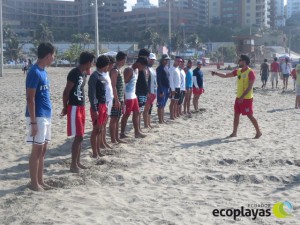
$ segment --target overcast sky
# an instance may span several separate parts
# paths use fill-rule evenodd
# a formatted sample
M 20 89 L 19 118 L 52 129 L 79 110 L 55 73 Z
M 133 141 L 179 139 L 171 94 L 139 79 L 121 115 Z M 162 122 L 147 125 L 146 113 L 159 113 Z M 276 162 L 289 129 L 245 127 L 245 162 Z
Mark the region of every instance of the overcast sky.
M 127 0 L 127 5 L 126 3 L 127 10 L 130 10 L 132 6 L 136 4 L 137 0 Z M 150 0 L 151 3 L 157 5 L 158 5 L 158 0 Z

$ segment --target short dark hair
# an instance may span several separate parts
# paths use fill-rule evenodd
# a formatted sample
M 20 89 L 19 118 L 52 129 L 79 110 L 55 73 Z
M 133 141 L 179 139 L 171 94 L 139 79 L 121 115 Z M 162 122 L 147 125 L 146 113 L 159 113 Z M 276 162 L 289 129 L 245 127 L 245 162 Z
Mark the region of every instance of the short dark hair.
M 115 58 L 109 55 L 108 56 L 110 63 L 108 64 L 114 64 L 116 60 L 115 59 Z
M 147 66 L 148 64 L 148 60 L 144 57 L 139 57 L 136 61 L 136 63 L 141 63 L 139 64 Z
M 267 59 L 264 59 L 264 62 L 267 62 Z
M 144 48 L 142 50 L 141 48 L 138 54 L 138 57 L 142 56 L 147 57 L 151 56 L 150 55 L 150 51 L 148 49 Z
M 192 60 L 190 59 L 186 62 L 188 63 L 192 63 Z
M 101 55 L 97 58 L 96 67 L 98 68 L 102 68 L 108 66 L 110 62 L 109 58 L 105 55 Z
M 274 57 L 274 61 L 277 61 L 279 59 L 276 57 Z
M 127 56 L 127 54 L 121 51 L 119 51 L 116 56 L 116 60 L 119 61 L 120 61 L 124 60 Z
M 95 58 L 95 56 L 91 53 L 87 51 L 85 51 L 81 53 L 79 59 L 79 64 L 83 65 L 90 62 L 93 62 Z
M 250 63 L 250 58 L 246 55 L 241 55 L 240 58 L 241 60 L 245 61 L 248 66 Z
M 55 51 L 55 47 L 49 42 L 42 42 L 44 43 L 40 43 L 38 47 L 37 53 L 38 59 L 42 59 L 44 58 L 49 54 L 53 55 Z

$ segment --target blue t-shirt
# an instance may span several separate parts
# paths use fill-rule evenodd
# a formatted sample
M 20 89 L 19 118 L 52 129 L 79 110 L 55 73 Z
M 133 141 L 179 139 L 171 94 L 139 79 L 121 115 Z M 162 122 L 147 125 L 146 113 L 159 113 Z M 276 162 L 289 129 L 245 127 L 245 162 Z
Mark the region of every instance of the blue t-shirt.
M 201 72 L 200 67 L 199 69 L 198 67 L 194 69 L 193 72 L 193 76 L 195 76 L 197 81 L 198 87 L 200 88 L 204 88 L 204 84 L 203 79 L 204 76 L 202 70 Z M 194 84 L 193 87 L 195 87 Z
M 26 90 L 29 88 L 36 89 L 35 102 L 35 111 L 36 117 L 42 117 L 51 118 L 52 108 L 50 98 L 50 83 L 48 79 L 47 72 L 36 64 L 32 66 L 32 67 L 28 73 L 26 79 Z M 26 105 L 26 112 L 25 116 L 30 117 L 28 110 L 28 105 Z
M 188 69 L 187 73 L 186 74 L 186 88 L 192 88 L 193 86 L 193 73 L 191 69 Z

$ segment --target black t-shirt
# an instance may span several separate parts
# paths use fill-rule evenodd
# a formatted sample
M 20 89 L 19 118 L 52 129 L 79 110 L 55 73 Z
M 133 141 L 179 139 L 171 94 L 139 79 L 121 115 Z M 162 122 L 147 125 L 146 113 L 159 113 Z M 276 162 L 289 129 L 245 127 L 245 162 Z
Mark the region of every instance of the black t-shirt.
M 69 94 L 69 100 L 68 104 L 71 105 L 80 106 L 84 106 L 85 104 L 85 96 L 84 87 L 86 83 L 86 75 L 82 74 L 80 70 L 77 68 L 73 68 L 69 73 L 67 79 L 67 81 L 74 83 L 74 87 L 71 90 Z
M 91 107 L 93 111 L 97 111 L 98 105 L 99 104 L 105 104 L 106 102 L 106 81 L 102 74 L 97 71 L 95 71 L 90 77 L 88 83 L 88 94 Z
M 147 96 L 148 92 L 148 87 L 147 82 L 146 75 L 144 71 L 139 71 L 138 77 L 136 85 L 136 95 L 139 96 Z

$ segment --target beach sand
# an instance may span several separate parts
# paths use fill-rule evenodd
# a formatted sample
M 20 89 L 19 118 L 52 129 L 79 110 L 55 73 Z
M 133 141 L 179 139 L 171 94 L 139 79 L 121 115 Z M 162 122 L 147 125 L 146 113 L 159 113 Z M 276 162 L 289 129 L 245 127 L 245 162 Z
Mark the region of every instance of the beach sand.
M 1 98 L 0 117 L 0 224 L 104 224 L 154 224 L 161 225 L 186 224 L 209 225 L 238 224 L 262 224 L 266 225 L 283 224 L 299 224 L 300 211 L 300 110 L 294 109 L 295 93 L 291 91 L 271 90 L 269 82 L 267 90 L 260 90 L 261 83 L 258 75 L 255 85 L 254 111 L 263 133 L 261 139 L 254 141 L 255 131 L 247 118 L 242 116 L 237 138 L 225 139 L 232 132 L 233 114 L 233 105 L 235 98 L 235 79 L 223 79 L 211 76 L 208 72 L 209 68 L 204 68 L 206 89 L 205 93 L 200 99 L 200 107 L 206 110 L 199 113 L 193 113 L 192 118 L 184 117 L 167 125 L 159 126 L 157 116 L 153 116 L 155 128 L 146 132 L 147 138 L 135 140 L 130 119 L 128 132 L 130 143 L 116 146 L 110 155 L 104 156 L 100 162 L 90 158 L 91 147 L 89 141 L 91 130 L 91 121 L 87 106 L 87 119 L 82 156 L 82 162 L 91 168 L 76 174 L 69 174 L 71 139 L 66 137 L 66 118 L 59 117 L 62 107 L 62 94 L 69 68 L 48 68 L 51 84 L 51 97 L 53 105 L 52 132 L 52 140 L 45 160 L 45 179 L 47 183 L 57 187 L 57 189 L 39 193 L 30 190 L 25 186 L 29 183 L 28 160 L 31 146 L 25 143 L 25 77 L 20 70 L 5 70 L 4 77 L 0 78 L 0 94 Z M 289 201 L 294 207 L 294 218 L 277 219 L 273 214 L 269 217 L 258 217 L 255 221 L 250 217 L 239 217 L 237 221 L 230 217 L 215 217 L 212 213 L 214 209 L 233 208 L 238 209 L 242 207 L 249 208 L 249 204 L 270 204 L 271 209 L 275 203 Z

